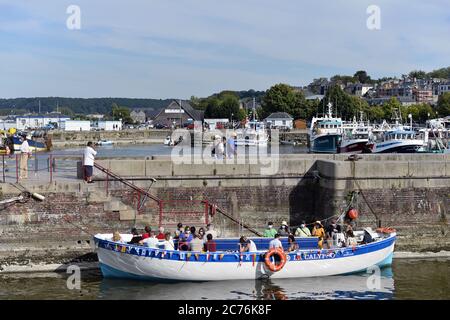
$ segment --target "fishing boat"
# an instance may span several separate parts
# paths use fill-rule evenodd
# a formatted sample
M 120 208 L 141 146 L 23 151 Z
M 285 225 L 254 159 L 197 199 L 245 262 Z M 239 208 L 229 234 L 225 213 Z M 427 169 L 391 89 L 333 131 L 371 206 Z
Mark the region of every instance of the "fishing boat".
M 411 130 L 407 128 L 396 128 L 396 129 L 387 131 L 383 133 L 381 141 L 375 142 L 372 151 L 374 153 L 415 153 L 419 151 L 425 144 L 424 139 L 418 138 L 416 132 Z
M 267 146 L 269 139 L 265 126 L 264 122 L 260 122 L 255 120 L 248 122 L 245 128 L 240 129 L 236 130 L 237 135 L 236 144 L 239 146 Z
M 37 152 L 48 151 L 48 147 L 47 147 L 46 143 L 30 139 L 27 141 L 32 152 Z M 12 136 L 7 138 L 8 141 L 4 143 L 10 145 L 13 147 L 14 151 L 20 151 L 20 148 L 22 144 L 22 141 L 20 137 L 16 136 Z
M 309 131 L 309 142 L 310 152 L 315 153 L 338 153 L 338 147 L 341 142 L 343 131 L 343 123 L 342 119 L 338 117 L 334 117 L 332 113 L 332 105 L 330 102 L 328 105 L 328 113 L 323 117 L 313 117 L 311 123 Z
M 160 281 L 211 281 L 253 279 L 271 278 L 275 279 L 290 278 L 317 277 L 365 272 L 368 268 L 376 265 L 382 267 L 391 265 L 396 237 L 396 232 L 374 231 L 370 230 L 373 242 L 352 247 L 336 247 L 332 249 L 317 249 L 318 238 L 313 237 L 296 239 L 301 249 L 291 252 L 285 252 L 280 249 L 268 250 L 269 238 L 251 238 L 256 244 L 258 251 L 241 253 L 237 250 L 238 239 L 216 239 L 218 252 L 198 252 L 169 250 L 126 244 L 131 239 L 132 235 L 121 235 L 124 243 L 112 241 L 112 234 L 98 234 L 94 236 L 95 246 L 103 276 L 107 278 L 121 278 Z M 283 248 L 287 249 L 287 239 L 282 238 Z M 363 232 L 354 231 L 355 236 L 362 238 Z

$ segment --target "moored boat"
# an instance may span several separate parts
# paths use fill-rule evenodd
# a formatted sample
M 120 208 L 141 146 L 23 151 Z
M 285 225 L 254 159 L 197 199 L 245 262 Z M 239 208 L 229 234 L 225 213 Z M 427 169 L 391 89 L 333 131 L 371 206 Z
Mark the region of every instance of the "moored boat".
M 338 148 L 341 142 L 343 130 L 343 124 L 342 119 L 337 117 L 333 117 L 332 112 L 332 105 L 330 102 L 328 105 L 328 114 L 323 117 L 313 117 L 311 123 L 309 134 L 309 140 L 310 152 L 315 153 L 338 153 Z
M 284 254 L 284 263 L 280 269 L 271 267 L 271 263 L 275 266 L 276 262 L 268 260 L 267 255 L 268 251 L 263 242 L 265 238 L 254 238 L 256 244 L 261 250 L 253 252 L 239 253 L 236 248 L 239 239 L 228 239 L 229 243 L 218 245 L 218 252 L 197 252 L 157 249 L 123 243 L 113 242 L 111 234 L 97 234 L 94 239 L 103 277 L 122 278 L 161 281 L 202 281 L 277 278 L 290 278 L 313 277 L 348 274 L 367 271 L 366 269 L 375 265 L 382 267 L 391 265 L 396 237 L 395 233 L 383 233 L 377 232 L 372 234 L 374 241 L 368 244 L 362 244 L 352 247 L 325 249 L 316 249 L 317 238 L 299 238 L 299 245 L 301 249 Z M 121 235 L 125 242 L 131 240 L 131 235 Z

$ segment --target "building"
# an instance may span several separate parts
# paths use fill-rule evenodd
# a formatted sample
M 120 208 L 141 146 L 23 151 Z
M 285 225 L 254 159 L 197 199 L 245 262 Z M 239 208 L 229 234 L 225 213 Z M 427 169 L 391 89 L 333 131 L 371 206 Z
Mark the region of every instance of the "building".
M 91 129 L 91 125 L 90 121 L 76 120 L 68 120 L 64 122 L 62 122 L 61 129 L 65 131 L 90 131 Z
M 155 126 L 159 125 L 163 125 L 169 127 L 183 127 L 183 124 L 194 121 L 204 121 L 204 112 L 193 108 L 188 101 L 184 100 L 172 100 L 167 106 L 159 111 L 153 119 L 153 123 Z
M 450 82 L 444 82 L 446 83 L 442 83 L 437 86 L 438 90 L 437 88 L 437 95 L 439 96 L 447 92 L 450 92 Z
M 269 128 L 281 128 L 292 129 L 293 127 L 293 120 L 292 116 L 287 113 L 283 112 L 278 112 L 270 114 L 266 119 L 265 117 L 264 121 Z
M 117 131 L 122 130 L 122 122 L 120 121 L 99 121 L 98 124 L 98 129 L 106 131 Z
M 393 97 L 378 97 L 376 98 L 372 98 L 366 99 L 369 105 L 375 106 L 378 105 L 382 105 L 385 103 L 389 102 L 389 100 Z M 411 97 L 405 97 L 397 96 L 396 99 L 400 102 L 402 106 L 409 106 L 413 105 L 417 103 L 416 100 Z
M 345 91 L 349 94 L 362 97 L 363 96 L 370 90 L 373 89 L 373 86 L 369 84 L 355 83 L 351 83 L 345 87 Z
M 146 113 L 144 111 L 140 110 L 133 110 L 130 112 L 130 116 L 134 123 L 140 123 L 138 124 L 145 123 L 147 119 Z
M 63 122 L 70 120 L 70 117 L 64 116 L 60 114 L 50 114 L 46 115 L 36 115 L 18 116 L 16 119 L 16 130 L 25 130 L 29 129 L 42 128 L 52 123 L 56 123 L 58 127 L 61 127 Z
M 423 87 L 421 88 L 414 88 L 413 91 L 413 96 L 417 103 L 433 103 L 434 101 L 433 96 L 433 92 L 431 88 Z
M 104 118 L 105 116 L 102 114 L 89 114 L 85 117 L 92 119 L 100 120 Z

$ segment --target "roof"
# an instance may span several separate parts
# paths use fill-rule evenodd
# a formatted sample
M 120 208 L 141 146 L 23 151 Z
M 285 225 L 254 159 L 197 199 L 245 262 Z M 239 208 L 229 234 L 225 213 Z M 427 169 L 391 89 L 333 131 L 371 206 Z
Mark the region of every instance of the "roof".
M 287 113 L 285 112 L 276 112 L 271 114 L 265 119 L 293 119 L 293 117 Z
M 180 108 L 180 107 L 190 116 L 191 116 L 194 121 L 203 121 L 204 117 L 204 111 L 194 109 L 187 100 L 175 100 L 175 99 L 170 102 L 168 106 L 157 111 L 156 115 L 152 118 L 155 118 L 159 116 L 164 110 L 174 104 L 175 104 L 174 108 Z

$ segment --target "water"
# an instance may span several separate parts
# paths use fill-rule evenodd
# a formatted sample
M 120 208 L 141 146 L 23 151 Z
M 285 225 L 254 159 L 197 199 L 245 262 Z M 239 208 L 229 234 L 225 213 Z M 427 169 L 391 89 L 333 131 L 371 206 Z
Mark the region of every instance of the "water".
M 160 144 L 140 144 L 136 145 L 128 145 L 106 146 L 100 146 L 96 148 L 98 152 L 97 157 L 144 157 L 162 155 L 171 155 L 173 148 Z M 259 153 L 276 154 L 303 154 L 308 153 L 308 148 L 305 146 L 279 145 L 277 151 L 269 145 L 266 147 L 259 147 Z M 52 151 L 53 154 L 62 155 L 83 155 L 84 146 L 77 148 L 70 148 Z M 254 154 L 258 151 L 256 147 L 242 147 L 246 152 L 248 154 Z
M 192 300 L 213 299 L 262 300 L 327 299 L 450 299 L 450 259 L 416 260 L 401 260 L 394 260 L 392 268 L 383 269 L 379 288 L 372 289 L 366 284 L 375 285 L 376 281 L 368 274 L 314 278 L 268 280 L 261 280 L 210 282 L 157 283 L 112 279 L 103 279 L 99 271 L 88 271 L 82 272 L 81 290 L 68 290 L 66 284 L 67 275 L 63 273 L 18 274 L 0 275 L 0 299 L 81 299 L 85 300 L 98 299 L 128 299 L 171 300 L 194 299 Z

